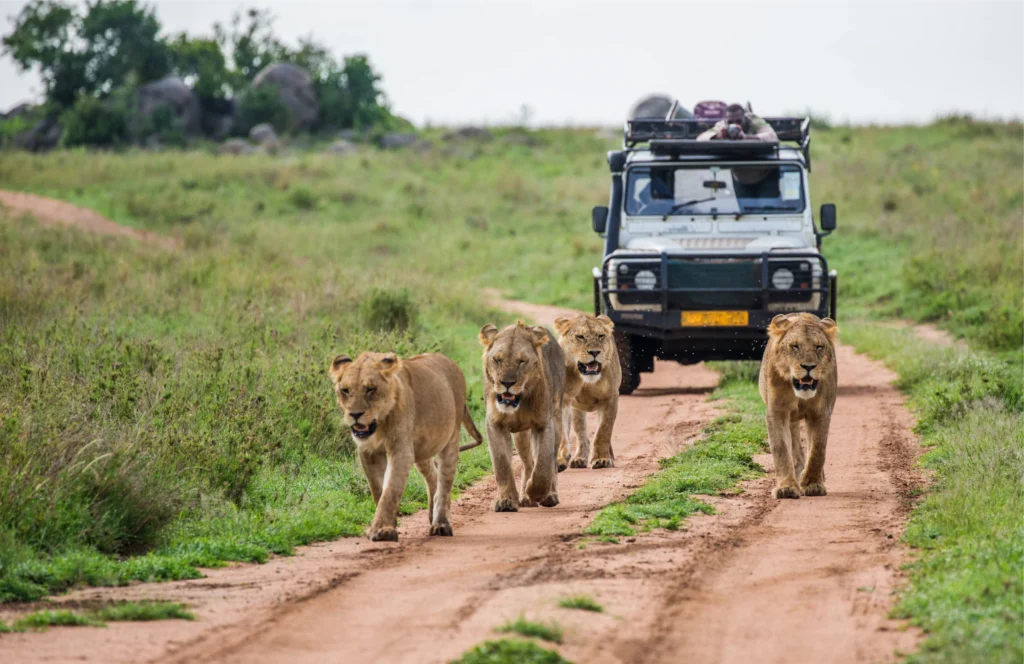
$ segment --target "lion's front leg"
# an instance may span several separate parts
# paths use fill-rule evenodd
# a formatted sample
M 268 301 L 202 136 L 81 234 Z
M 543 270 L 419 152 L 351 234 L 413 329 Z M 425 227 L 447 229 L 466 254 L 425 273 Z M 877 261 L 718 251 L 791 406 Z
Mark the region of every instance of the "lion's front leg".
M 375 505 L 379 504 L 383 488 L 384 477 L 387 467 L 387 457 L 383 450 L 379 450 L 369 453 L 359 450 L 359 457 L 361 464 L 368 481 L 369 486 Z
M 512 443 L 510 432 L 500 427 L 494 426 L 489 420 L 487 424 L 488 440 L 488 445 L 498 491 L 498 495 L 494 504 L 494 512 L 514 512 L 518 510 L 519 498 L 511 465 L 510 450 Z
M 805 468 L 800 478 L 800 485 L 806 495 L 811 496 L 823 496 L 827 494 L 825 484 L 824 469 L 827 441 L 830 424 L 830 414 L 824 414 L 813 418 L 807 417 L 807 426 L 809 441 L 809 452 Z
M 575 468 L 586 468 L 590 454 L 590 444 L 586 421 L 586 412 L 575 408 L 571 407 L 567 409 L 571 415 L 572 427 L 575 440 L 575 450 L 570 463 L 570 467 Z
M 570 407 L 563 408 L 563 427 L 562 434 L 559 445 L 557 461 L 557 472 L 562 472 L 568 468 L 571 460 L 570 446 L 571 430 L 571 413 L 573 409 Z
M 555 423 L 560 423 L 562 418 L 558 417 L 543 428 L 533 429 L 531 438 L 534 458 L 534 466 L 526 487 L 526 495 L 545 507 L 555 507 L 559 501 L 557 493 L 556 442 L 557 431 Z
M 538 507 L 537 501 L 530 498 L 527 491 L 527 485 L 529 480 L 532 475 L 534 467 L 534 460 L 532 450 L 531 432 L 529 430 L 511 434 L 522 465 L 521 487 L 519 507 Z
M 595 469 L 602 468 L 609 468 L 614 466 L 614 456 L 611 440 L 614 426 L 617 416 L 617 407 L 618 395 L 614 394 L 600 411 L 600 420 L 595 436 L 593 454 L 590 460 L 590 466 Z
M 410 442 L 410 446 L 406 449 L 396 449 L 388 458 L 387 470 L 384 477 L 383 490 L 373 519 L 369 529 L 370 539 L 374 541 L 398 541 L 397 522 L 397 515 L 403 493 L 414 461 L 414 457 L 411 446 L 411 437 L 406 437 Z
M 795 476 L 791 448 L 792 443 L 791 439 L 790 420 L 794 415 L 788 411 L 774 411 L 769 409 L 766 417 L 770 449 L 772 453 L 775 468 L 776 484 L 773 495 L 776 499 L 789 498 L 799 498 L 801 493 Z

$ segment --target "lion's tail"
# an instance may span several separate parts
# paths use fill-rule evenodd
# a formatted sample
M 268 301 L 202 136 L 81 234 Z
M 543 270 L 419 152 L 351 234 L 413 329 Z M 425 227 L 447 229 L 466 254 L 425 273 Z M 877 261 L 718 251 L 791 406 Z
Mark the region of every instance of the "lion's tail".
M 464 404 L 464 410 L 462 423 L 466 430 L 474 440 L 475 442 L 459 447 L 460 452 L 474 448 L 482 444 L 483 440 L 482 436 L 476 427 L 469 409 L 468 405 Z

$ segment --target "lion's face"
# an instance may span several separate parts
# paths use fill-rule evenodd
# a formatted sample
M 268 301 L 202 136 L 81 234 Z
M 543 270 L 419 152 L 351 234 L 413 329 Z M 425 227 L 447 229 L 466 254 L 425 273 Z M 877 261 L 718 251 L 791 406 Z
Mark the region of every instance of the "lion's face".
M 484 385 L 488 399 L 493 399 L 498 412 L 513 413 L 518 409 L 524 396 L 542 376 L 541 359 L 538 349 L 548 341 L 547 331 L 540 327 L 527 327 L 520 321 L 499 331 L 492 323 L 481 328 L 480 339 L 484 347 Z
M 605 315 L 595 316 L 583 314 L 571 319 L 561 317 L 555 321 L 555 328 L 559 335 L 561 345 L 568 361 L 575 361 L 576 367 L 583 381 L 590 383 L 594 383 L 600 380 L 604 363 L 614 357 L 612 332 L 614 328 L 612 320 Z
M 790 380 L 796 396 L 802 399 L 810 399 L 816 396 L 820 381 L 835 372 L 835 361 L 834 342 L 838 327 L 831 318 L 819 319 L 812 314 L 801 313 L 775 316 L 769 328 L 769 333 L 776 343 L 778 360 L 775 369 L 781 376 Z
M 339 405 L 345 414 L 345 418 L 357 443 L 368 440 L 376 433 L 379 420 L 386 418 L 395 405 L 395 374 L 401 362 L 393 352 L 388 354 L 364 352 L 354 362 L 349 356 L 339 355 L 332 363 L 330 374 Z

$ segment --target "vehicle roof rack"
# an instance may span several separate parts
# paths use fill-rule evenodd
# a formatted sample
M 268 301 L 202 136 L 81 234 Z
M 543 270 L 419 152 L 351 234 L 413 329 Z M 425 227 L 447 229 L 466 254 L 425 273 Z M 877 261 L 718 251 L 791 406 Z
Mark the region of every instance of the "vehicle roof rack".
M 644 143 L 655 153 L 724 155 L 761 154 L 776 151 L 783 142 L 795 142 L 804 155 L 807 166 L 810 171 L 810 117 L 765 117 L 764 119 L 776 132 L 779 142 L 763 143 L 758 145 L 754 142 L 705 142 L 695 145 L 697 136 L 715 126 L 717 120 L 644 118 L 628 119 L 625 124 L 623 146 L 627 150 Z M 726 149 L 725 144 L 734 146 Z

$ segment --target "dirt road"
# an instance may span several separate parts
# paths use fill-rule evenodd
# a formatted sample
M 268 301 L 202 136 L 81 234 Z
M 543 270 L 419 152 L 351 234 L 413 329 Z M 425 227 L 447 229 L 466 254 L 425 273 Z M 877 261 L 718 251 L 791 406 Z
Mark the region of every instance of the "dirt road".
M 479 642 L 497 637 L 493 628 L 519 616 L 556 621 L 566 629 L 561 654 L 576 662 L 876 662 L 913 649 L 919 635 L 886 618 L 904 551 L 898 542 L 907 513 L 909 492 L 918 482 L 912 464 L 919 447 L 910 432 L 911 420 L 888 370 L 845 347 L 839 347 L 840 388 L 826 463 L 829 496 L 777 502 L 769 498 L 769 478 L 746 483 L 743 495 L 710 499 L 720 514 L 690 518 L 687 530 L 650 532 L 619 544 L 578 545 L 581 530 L 601 507 L 630 493 L 665 458 L 691 442 L 714 413 L 706 398 L 717 377 L 707 369 L 660 363 L 634 396 L 623 398 L 614 439 L 617 467 L 605 470 L 570 469 L 559 476 L 561 504 L 554 509 L 524 509 L 514 515 L 490 512 L 493 483 L 486 479 L 465 493 L 453 509 L 454 538 L 429 539 L 423 512 L 402 520 L 400 544 L 370 543 L 356 537 L 304 548 L 294 557 L 212 571 L 202 580 L 78 591 L 67 598 L 76 602 L 128 597 L 187 601 L 200 619 L 190 623 L 113 624 L 109 629 L 57 628 L 45 634 L 0 634 L 0 661 L 191 662 L 446 662 Z M 606 609 L 601 615 L 558 608 L 557 599 L 576 593 L 593 594 Z M 560 312 L 556 308 L 507 305 L 546 324 Z M 769 455 L 758 460 L 770 468 Z

